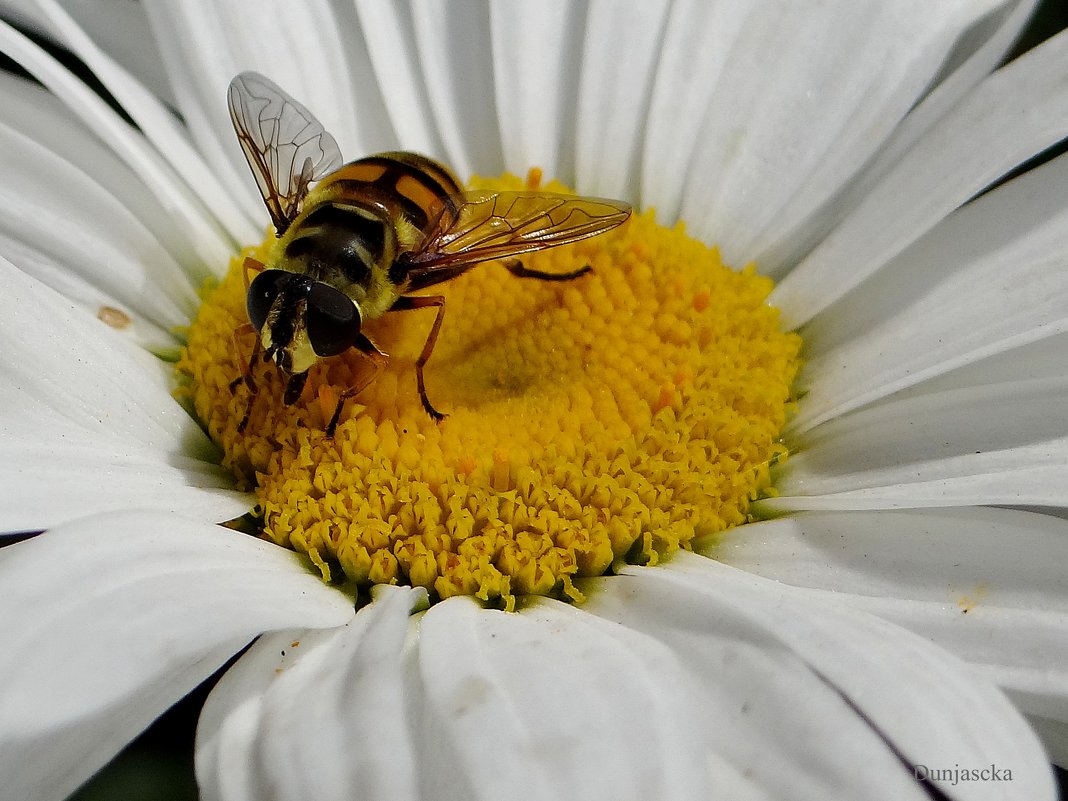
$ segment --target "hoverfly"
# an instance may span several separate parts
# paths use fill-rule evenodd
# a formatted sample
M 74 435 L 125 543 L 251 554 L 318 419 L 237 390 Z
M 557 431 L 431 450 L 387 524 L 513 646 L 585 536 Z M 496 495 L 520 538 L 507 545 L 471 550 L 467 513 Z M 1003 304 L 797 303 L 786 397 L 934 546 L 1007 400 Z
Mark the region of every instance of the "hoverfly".
M 239 141 L 278 234 L 264 263 L 245 259 L 248 324 L 234 333 L 258 333 L 247 369 L 230 386 L 248 385 L 252 396 L 239 430 L 246 426 L 257 391 L 251 370 L 261 352 L 264 363 L 272 361 L 287 379 L 283 399 L 288 406 L 300 398 L 310 368 L 319 360 L 355 348 L 370 359 L 374 368 L 365 380 L 341 393 L 325 434 L 332 438 L 346 400 L 370 384 L 387 356 L 360 330 L 364 322 L 391 312 L 436 308 L 436 316 L 415 367 L 418 392 L 425 412 L 438 421 L 444 418 L 427 397 L 423 371 L 435 345 L 443 321 L 444 296 L 410 294 L 457 277 L 479 263 L 499 259 L 517 277 L 556 281 L 573 280 L 589 270 L 589 266 L 563 275 L 526 269 L 514 256 L 583 239 L 614 229 L 629 217 L 631 206 L 620 201 L 528 191 L 466 191 L 442 164 L 412 152 L 387 152 L 343 164 L 336 140 L 308 110 L 262 74 L 244 71 L 233 79 L 228 90 L 229 111 Z

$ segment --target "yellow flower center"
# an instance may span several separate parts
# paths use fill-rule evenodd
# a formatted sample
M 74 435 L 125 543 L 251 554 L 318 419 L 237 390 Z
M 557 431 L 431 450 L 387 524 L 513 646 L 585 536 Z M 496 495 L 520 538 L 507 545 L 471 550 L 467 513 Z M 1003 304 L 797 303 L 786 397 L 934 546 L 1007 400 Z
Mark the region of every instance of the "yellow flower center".
M 611 234 L 525 256 L 522 262 L 531 269 L 565 274 L 590 264 L 593 271 L 568 282 L 519 279 L 497 263 L 487 263 L 438 288 L 448 301 L 441 333 L 425 371 L 427 395 L 447 419 L 434 422 L 420 405 L 414 365 L 433 322 L 433 310 L 388 314 L 364 325 L 364 332 L 391 357 L 372 382 L 347 404 L 333 440 L 323 433 L 340 395 L 374 367 L 355 350 L 316 363 L 299 400 L 290 407 L 281 402 L 286 378 L 258 358 L 252 376 L 258 388 L 246 429 L 238 430 L 251 400 L 248 387 L 229 388 L 250 355 L 255 335 L 233 335 L 246 322 L 243 256 L 262 258 L 271 241 L 236 256 L 226 277 L 206 295 L 179 366 L 197 413 L 224 452 L 224 462 L 258 498 L 257 521 L 264 537 L 308 555 L 327 580 L 349 579 L 361 584 L 398 583 L 427 587 L 432 599 L 467 593 L 512 609 L 517 595 L 538 594 L 580 600 L 573 579 L 604 574 L 625 563 L 652 564 L 701 536 L 744 523 L 751 501 L 770 492 L 768 466 L 785 454 L 778 437 L 788 412 L 791 383 L 798 368 L 799 336 L 779 331 L 778 312 L 764 302 L 773 284 L 749 267 L 739 273 L 722 265 L 717 251 L 687 237 L 681 225 L 664 229 L 645 211 Z M 477 188 L 520 189 L 520 178 L 474 181 Z

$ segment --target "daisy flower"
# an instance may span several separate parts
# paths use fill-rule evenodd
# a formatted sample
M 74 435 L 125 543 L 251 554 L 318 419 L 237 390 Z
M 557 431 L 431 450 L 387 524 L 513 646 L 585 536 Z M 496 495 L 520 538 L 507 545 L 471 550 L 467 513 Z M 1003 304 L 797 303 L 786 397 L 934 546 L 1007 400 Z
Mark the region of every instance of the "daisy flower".
M 203 798 L 1053 798 L 1049 761 L 1068 765 L 1065 496 L 1068 293 L 1068 159 L 1059 157 L 989 189 L 1068 134 L 1068 36 L 1061 34 L 998 68 L 1035 7 L 1033 2 L 630 3 L 416 4 L 180 1 L 81 5 L 35 0 L 17 5 L 15 18 L 76 55 L 110 96 L 110 103 L 15 28 L 0 24 L 0 49 L 40 83 L 2 75 L 0 220 L 3 530 L 19 540 L 1 549 L 0 771 L 13 798 L 63 799 L 164 711 L 226 664 L 197 725 L 196 772 Z M 446 286 L 449 310 L 426 374 L 427 392 L 450 416 L 439 424 L 423 413 L 412 373 L 427 328 L 398 314 L 367 330 L 393 357 L 342 413 L 334 438 L 322 429 L 367 362 L 347 354 L 316 363 L 303 394 L 287 407 L 274 365 L 254 364 L 251 388 L 232 385 L 245 363 L 243 258 L 266 259 L 274 234 L 227 117 L 226 85 L 244 69 L 265 73 L 314 113 L 347 157 L 403 148 L 439 158 L 467 181 L 492 191 L 559 189 L 633 202 L 635 217 L 616 233 L 523 258 L 529 270 L 584 274 L 572 281 L 531 282 L 488 264 Z

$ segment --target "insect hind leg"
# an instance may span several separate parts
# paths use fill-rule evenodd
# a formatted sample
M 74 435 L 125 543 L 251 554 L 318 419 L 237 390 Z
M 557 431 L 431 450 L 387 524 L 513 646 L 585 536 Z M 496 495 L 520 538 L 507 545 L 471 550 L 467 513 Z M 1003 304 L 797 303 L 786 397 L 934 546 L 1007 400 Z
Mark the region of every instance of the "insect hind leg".
M 436 410 L 430 402 L 426 392 L 423 370 L 433 350 L 440 331 L 445 309 L 445 296 L 400 296 L 389 311 L 399 311 L 412 310 L 436 306 L 437 310 L 435 319 L 422 351 L 415 365 L 418 391 L 424 409 L 430 417 L 439 422 L 448 416 Z
M 518 259 L 503 261 L 504 266 L 515 276 L 521 278 L 533 278 L 548 281 L 567 281 L 575 279 L 592 271 L 592 267 L 588 265 L 573 271 L 565 273 L 550 273 L 529 269 Z

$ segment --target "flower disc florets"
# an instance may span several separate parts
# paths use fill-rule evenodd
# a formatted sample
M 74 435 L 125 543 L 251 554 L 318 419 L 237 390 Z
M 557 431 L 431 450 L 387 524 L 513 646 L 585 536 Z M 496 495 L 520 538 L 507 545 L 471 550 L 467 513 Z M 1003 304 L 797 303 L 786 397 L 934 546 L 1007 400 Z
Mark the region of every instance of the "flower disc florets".
M 226 464 L 257 494 L 263 536 L 308 555 L 328 579 L 425 586 L 436 599 L 464 593 L 511 607 L 519 594 L 579 598 L 573 579 L 604 574 L 622 563 L 652 564 L 695 538 L 746 522 L 750 502 L 769 490 L 768 466 L 785 453 L 778 439 L 789 408 L 790 387 L 798 367 L 799 337 L 779 331 L 777 311 L 764 303 L 773 283 L 750 268 L 737 273 L 721 264 L 717 251 L 686 237 L 681 225 L 663 229 L 648 210 L 610 234 L 525 256 L 527 268 L 565 274 L 589 264 L 593 271 L 569 282 L 520 279 L 490 262 L 439 288 L 447 299 L 443 328 L 425 372 L 428 395 L 447 418 L 435 423 L 421 407 L 413 364 L 428 334 L 433 311 L 394 313 L 367 324 L 364 331 L 391 358 L 372 383 L 347 405 L 333 440 L 323 433 L 341 392 L 372 368 L 355 350 L 317 363 L 297 404 L 282 405 L 284 381 L 272 364 L 259 364 L 253 376 L 259 388 L 245 432 L 237 431 L 248 404 L 247 389 L 229 389 L 252 348 L 251 336 L 235 348 L 233 331 L 246 321 L 241 256 L 202 305 L 181 364 L 197 413 L 224 450 Z M 520 189 L 519 178 L 474 182 L 478 188 Z

